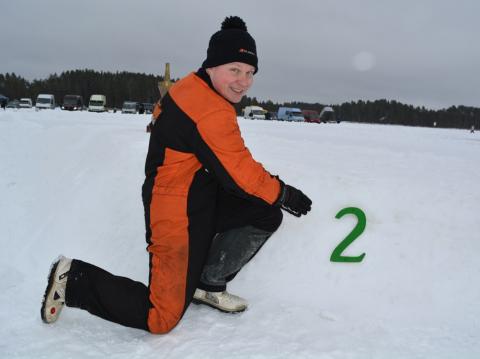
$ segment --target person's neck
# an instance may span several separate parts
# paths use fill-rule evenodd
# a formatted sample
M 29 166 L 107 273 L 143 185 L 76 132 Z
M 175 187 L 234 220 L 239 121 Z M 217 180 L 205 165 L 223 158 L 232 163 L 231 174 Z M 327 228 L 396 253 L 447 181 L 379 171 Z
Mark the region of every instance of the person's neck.
M 201 67 L 202 68 L 199 68 L 195 74 L 208 84 L 209 87 L 233 106 L 235 106 L 235 103 L 231 102 L 220 94 L 214 87 L 209 75 L 208 74 L 205 68 Z

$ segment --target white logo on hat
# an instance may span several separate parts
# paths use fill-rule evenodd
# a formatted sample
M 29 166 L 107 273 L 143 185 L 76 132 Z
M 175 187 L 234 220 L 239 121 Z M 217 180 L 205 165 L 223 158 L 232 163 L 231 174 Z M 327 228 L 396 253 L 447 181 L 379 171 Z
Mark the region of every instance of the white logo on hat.
M 239 50 L 240 53 L 247 53 L 251 55 L 256 56 L 256 54 L 254 52 L 241 48 Z

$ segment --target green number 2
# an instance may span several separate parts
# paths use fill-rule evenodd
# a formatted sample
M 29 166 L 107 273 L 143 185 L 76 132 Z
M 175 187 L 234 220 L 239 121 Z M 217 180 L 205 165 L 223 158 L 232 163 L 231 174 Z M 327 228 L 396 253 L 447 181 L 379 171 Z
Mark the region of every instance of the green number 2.
M 366 225 L 366 218 L 365 214 L 361 209 L 354 207 L 348 207 L 343 209 L 337 213 L 336 218 L 339 219 L 347 214 L 352 214 L 356 216 L 358 221 L 356 226 L 351 232 L 335 249 L 332 253 L 330 260 L 332 262 L 361 262 L 365 256 L 365 253 L 361 254 L 362 255 L 356 257 L 346 256 L 342 256 L 343 251 L 356 239 L 362 234 L 365 229 Z

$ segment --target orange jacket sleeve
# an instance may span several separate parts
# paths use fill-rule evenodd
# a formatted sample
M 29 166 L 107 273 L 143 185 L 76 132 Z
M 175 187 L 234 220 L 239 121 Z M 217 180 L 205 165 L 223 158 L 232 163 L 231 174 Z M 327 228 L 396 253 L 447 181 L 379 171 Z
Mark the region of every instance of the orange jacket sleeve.
M 274 203 L 278 197 L 280 190 L 280 182 L 268 172 L 264 168 L 259 162 L 255 161 L 245 144 L 240 132 L 235 113 L 227 110 L 219 110 L 208 114 L 197 122 L 197 128 L 202 141 L 197 144 L 196 153 L 200 160 L 208 169 L 212 170 L 226 188 L 235 192 L 238 192 L 237 186 L 248 195 L 257 197 L 270 204 Z

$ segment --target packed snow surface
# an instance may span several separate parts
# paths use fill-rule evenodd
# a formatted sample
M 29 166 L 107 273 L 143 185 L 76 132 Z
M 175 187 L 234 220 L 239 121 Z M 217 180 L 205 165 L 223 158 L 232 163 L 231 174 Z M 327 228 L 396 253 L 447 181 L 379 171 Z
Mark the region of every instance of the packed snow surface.
M 244 139 L 251 152 L 269 171 L 308 194 L 314 202 L 312 212 L 299 219 L 285 213 L 282 226 L 230 285 L 229 290 L 248 299 L 251 307 L 244 313 L 230 316 L 204 306 L 191 305 L 179 325 L 168 335 L 154 335 L 108 322 L 77 309 L 65 308 L 59 320 L 50 326 L 41 322 L 39 310 L 51 262 L 60 254 L 91 262 L 113 273 L 147 283 L 148 267 L 140 189 L 149 136 L 144 130 L 150 116 L 60 111 L 9 110 L 0 112 L 0 358 L 298 358 L 377 359 L 414 358 L 480 358 L 480 190 L 480 134 L 464 130 L 421 128 L 346 123 L 336 124 L 289 123 L 238 119 Z M 334 218 L 345 207 L 359 207 L 366 215 L 366 229 L 342 254 L 348 256 L 366 255 L 360 263 L 331 262 L 330 255 L 358 223 L 355 215 Z

